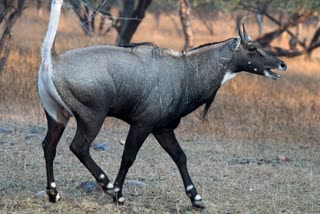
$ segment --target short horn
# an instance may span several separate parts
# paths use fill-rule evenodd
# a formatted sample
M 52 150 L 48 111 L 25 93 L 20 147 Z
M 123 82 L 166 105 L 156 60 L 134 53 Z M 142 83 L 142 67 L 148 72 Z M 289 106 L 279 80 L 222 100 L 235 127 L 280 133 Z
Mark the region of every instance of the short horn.
M 248 42 L 250 40 L 248 35 L 246 31 L 244 23 L 242 23 L 243 29 L 243 37 L 246 42 Z
M 237 29 L 238 27 L 238 32 L 241 39 L 242 41 L 244 39 L 243 34 L 241 30 L 241 25 L 239 21 L 238 25 Z

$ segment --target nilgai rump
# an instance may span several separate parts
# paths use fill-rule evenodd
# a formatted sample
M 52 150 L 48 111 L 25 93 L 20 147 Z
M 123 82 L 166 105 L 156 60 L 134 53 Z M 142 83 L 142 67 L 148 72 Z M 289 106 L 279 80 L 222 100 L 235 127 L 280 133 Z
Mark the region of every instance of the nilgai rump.
M 176 140 L 174 130 L 179 124 L 181 118 L 204 104 L 206 114 L 220 86 L 240 72 L 245 71 L 275 79 L 280 77 L 270 69 L 286 70 L 286 64 L 277 58 L 266 53 L 259 44 L 249 39 L 244 27 L 239 33 L 239 37 L 216 43 L 206 44 L 185 52 L 177 52 L 147 44 L 136 44 L 129 47 L 97 46 L 77 49 L 68 51 L 58 56 L 53 50 L 53 43 L 56 33 L 59 19 L 62 0 L 54 0 L 52 4 L 51 15 L 47 34 L 42 47 L 42 60 L 38 77 L 38 92 L 48 120 L 48 131 L 43 143 L 47 173 L 47 193 L 51 202 L 59 201 L 60 196 L 57 190 L 52 167 L 57 145 L 70 117 L 74 116 L 77 123 L 77 131 L 69 148 L 89 170 L 104 190 L 113 197 L 116 202 L 123 203 L 125 199 L 122 194 L 124 180 L 129 169 L 132 165 L 141 146 L 149 134 L 153 134 L 162 147 L 171 157 L 178 167 L 184 183 L 186 193 L 195 207 L 204 207 L 203 201 L 192 181 L 188 172 L 186 156 Z M 90 145 L 98 133 L 106 116 L 119 118 L 131 125 L 126 141 L 120 169 L 113 185 L 106 175 L 90 156 L 89 151 Z

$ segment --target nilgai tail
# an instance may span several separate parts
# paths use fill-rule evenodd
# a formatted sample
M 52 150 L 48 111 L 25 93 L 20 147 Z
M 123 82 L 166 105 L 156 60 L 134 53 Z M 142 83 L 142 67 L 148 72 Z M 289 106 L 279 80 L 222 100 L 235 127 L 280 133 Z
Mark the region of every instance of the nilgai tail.
M 147 137 L 152 133 L 161 146 L 171 157 L 179 169 L 184 185 L 186 193 L 194 207 L 204 207 L 204 203 L 189 175 L 187 167 L 187 158 L 176 139 L 174 131 L 179 124 L 181 119 L 202 105 L 206 105 L 205 112 L 207 112 L 219 88 L 227 81 L 243 71 L 275 79 L 281 77 L 270 69 L 286 70 L 286 64 L 278 58 L 270 55 L 256 42 L 251 40 L 247 34 L 244 25 L 237 38 L 233 38 L 220 42 L 203 45 L 185 52 L 176 52 L 172 50 L 160 48 L 146 43 L 131 45 L 127 47 L 101 46 L 96 46 L 71 50 L 59 55 L 53 55 L 52 50 L 58 24 L 62 0 L 53 0 L 48 30 L 42 48 L 42 60 L 39 72 L 38 81 L 39 96 L 46 113 L 48 124 L 48 131 L 43 143 L 47 174 L 47 192 L 52 203 L 60 199 L 54 178 L 53 169 L 53 162 L 56 152 L 56 147 L 70 117 L 74 116 L 77 124 L 77 130 L 70 146 L 71 150 L 91 173 L 104 190 L 118 203 L 124 203 L 125 199 L 121 192 L 127 172 L 134 162 L 138 152 Z M 104 121 L 107 116 L 117 118 L 131 124 L 125 145 L 120 169 L 113 185 L 107 176 L 91 157 L 89 151 L 90 146 L 101 128 Z

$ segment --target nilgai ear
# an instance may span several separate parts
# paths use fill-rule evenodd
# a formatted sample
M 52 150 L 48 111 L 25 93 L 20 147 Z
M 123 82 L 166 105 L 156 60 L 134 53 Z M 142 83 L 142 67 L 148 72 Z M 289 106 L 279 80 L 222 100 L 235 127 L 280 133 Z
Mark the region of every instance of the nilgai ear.
M 241 38 L 239 35 L 233 42 L 231 46 L 232 50 L 236 51 L 237 50 L 239 49 L 241 42 Z

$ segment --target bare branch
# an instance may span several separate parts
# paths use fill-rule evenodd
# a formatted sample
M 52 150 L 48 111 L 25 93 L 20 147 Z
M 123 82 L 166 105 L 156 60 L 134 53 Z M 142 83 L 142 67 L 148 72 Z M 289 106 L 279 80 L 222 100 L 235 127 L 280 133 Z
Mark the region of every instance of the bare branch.
M 305 21 L 311 14 L 310 12 L 306 12 L 308 13 L 300 14 L 296 13 L 292 15 L 284 25 L 279 25 L 281 26 L 277 29 L 269 33 L 267 33 L 260 37 L 255 40 L 257 41 L 264 47 L 268 46 L 274 39 L 278 37 L 285 31 L 290 27 L 296 26 L 296 25 Z

